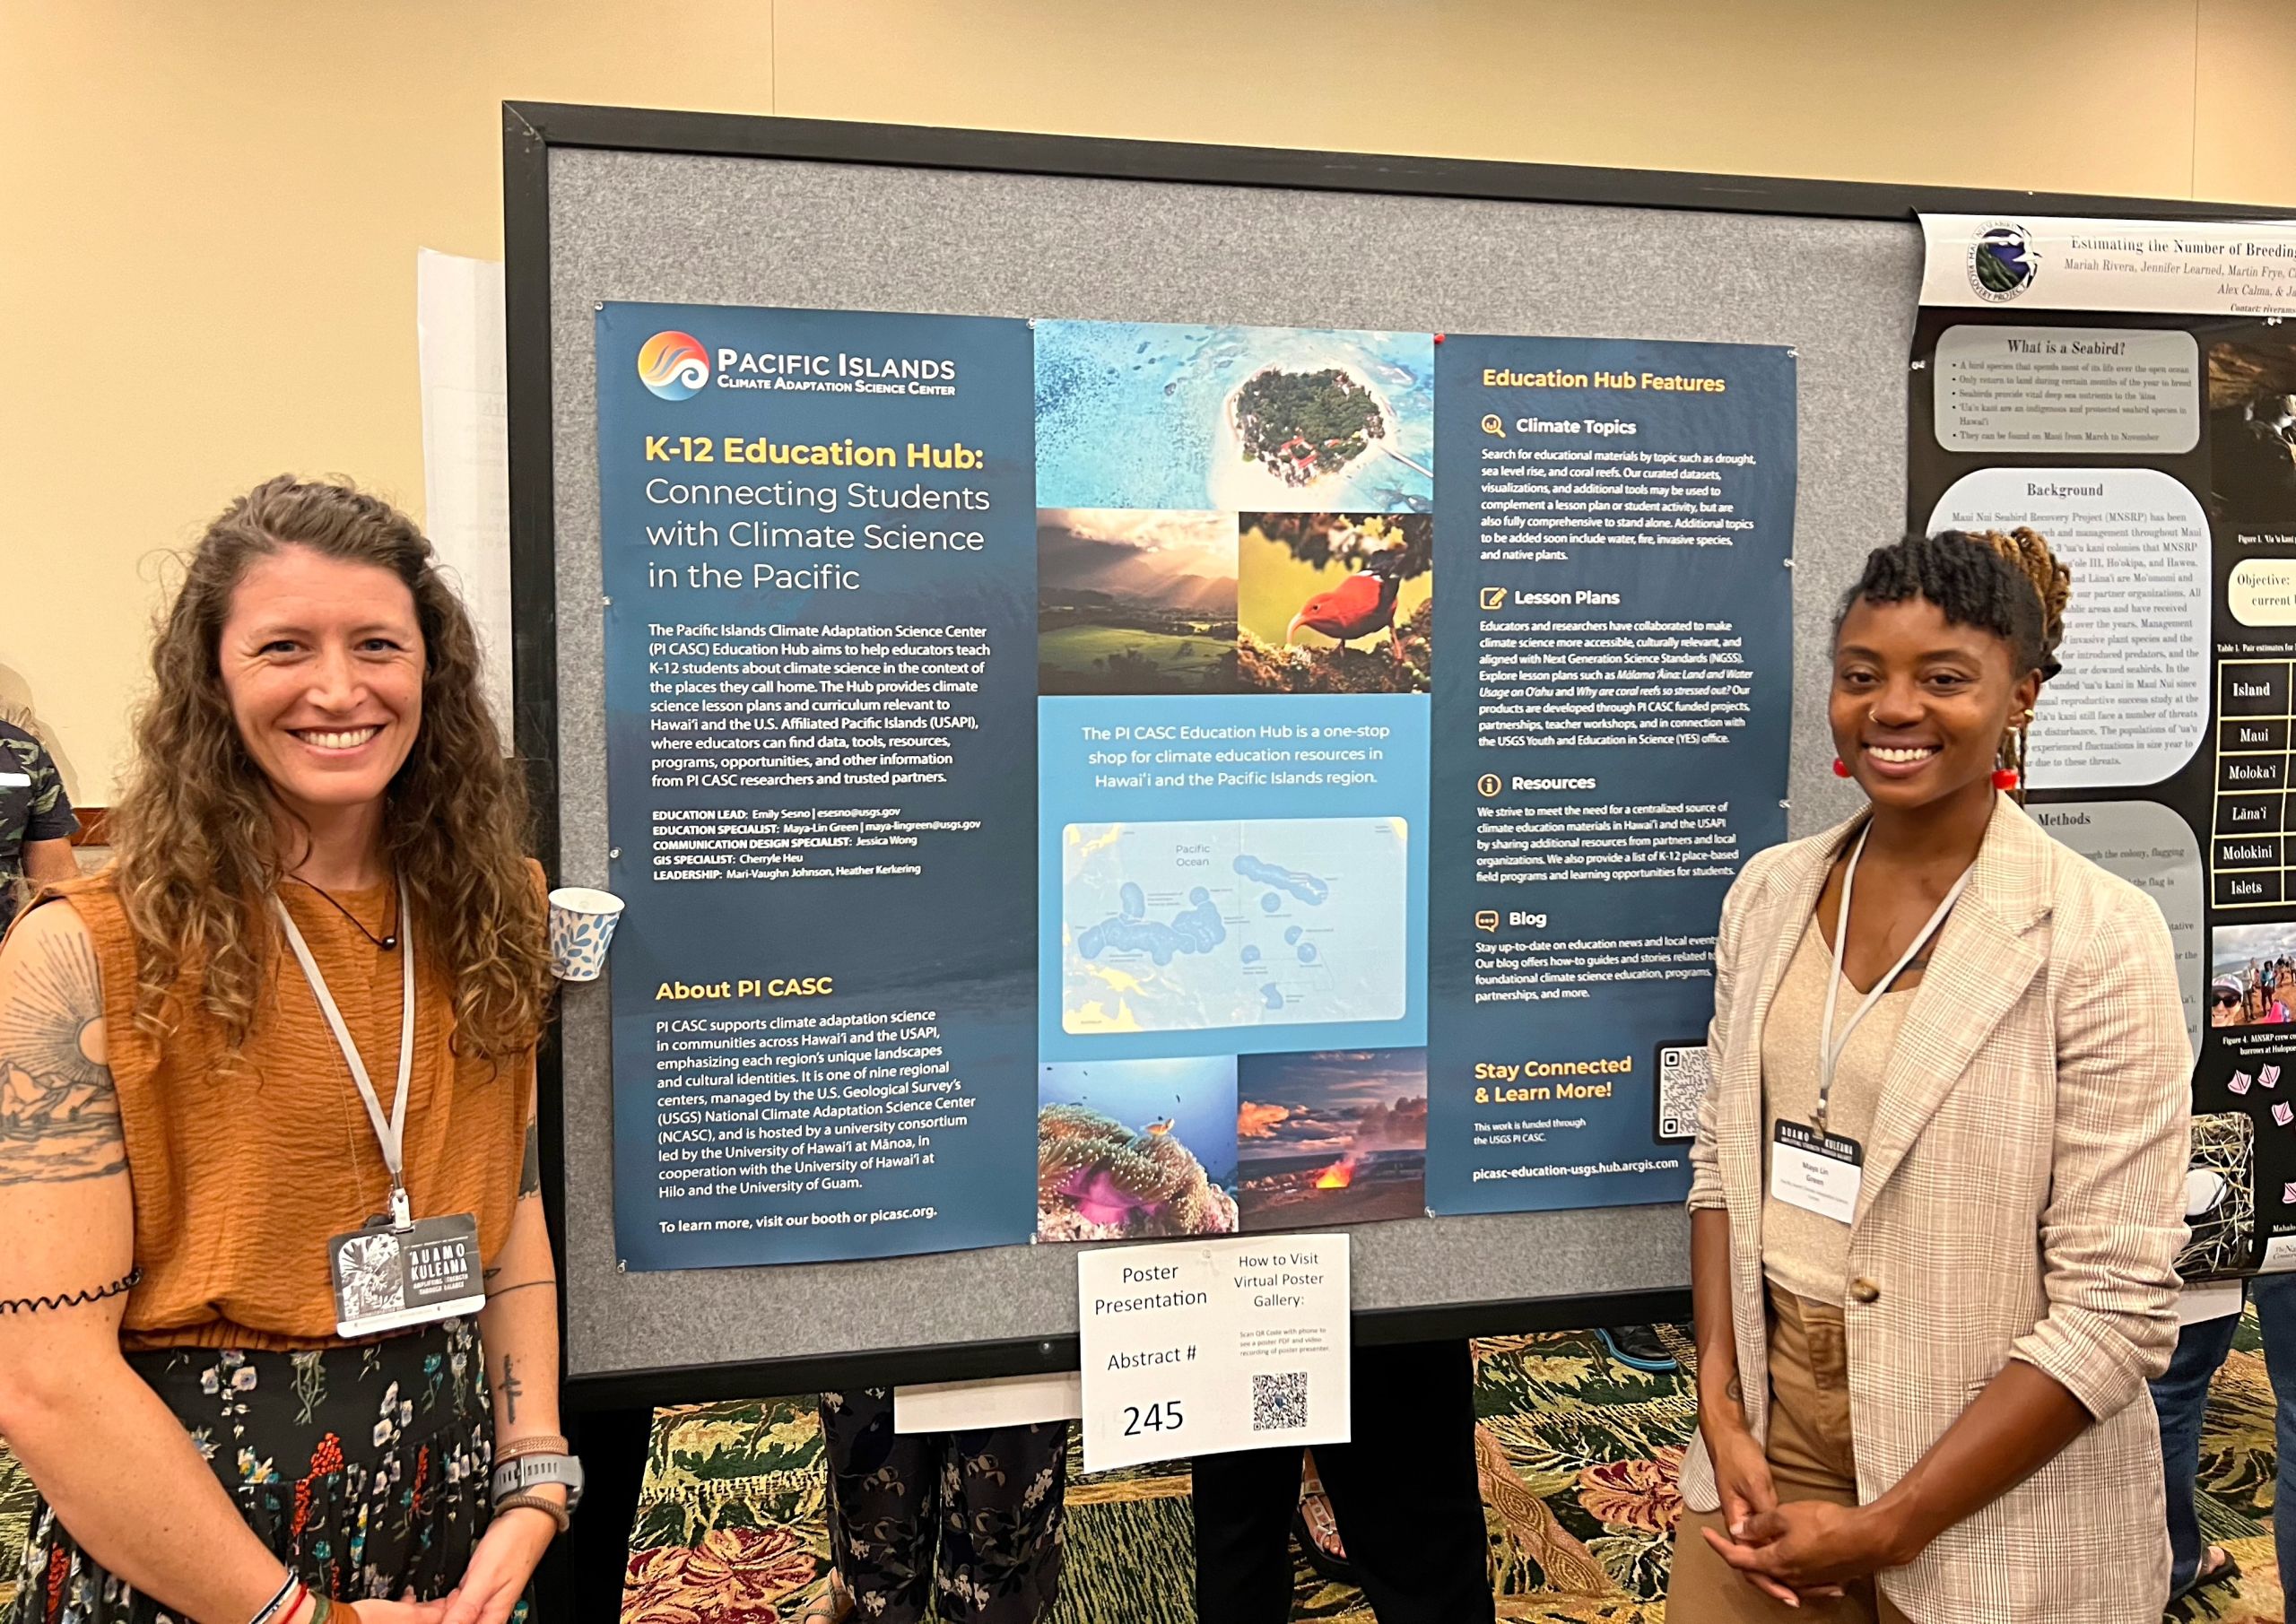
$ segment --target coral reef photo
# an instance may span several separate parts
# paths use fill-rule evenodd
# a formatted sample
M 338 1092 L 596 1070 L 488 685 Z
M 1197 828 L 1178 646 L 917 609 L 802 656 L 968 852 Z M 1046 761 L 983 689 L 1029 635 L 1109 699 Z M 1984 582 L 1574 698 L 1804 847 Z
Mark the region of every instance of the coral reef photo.
M 1039 1240 L 1060 1241 L 1228 1234 L 1236 1232 L 1236 1060 L 1223 1057 L 1051 1064 L 1039 1067 Z

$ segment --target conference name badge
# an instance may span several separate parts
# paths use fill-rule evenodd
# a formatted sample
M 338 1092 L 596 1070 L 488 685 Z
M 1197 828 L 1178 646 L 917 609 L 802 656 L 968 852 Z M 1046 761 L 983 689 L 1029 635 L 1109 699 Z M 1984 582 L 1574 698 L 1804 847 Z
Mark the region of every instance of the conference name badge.
M 1853 1220 L 1862 1185 L 1864 1151 L 1858 1141 L 1825 1133 L 1801 1123 L 1779 1119 L 1772 1146 L 1770 1194 L 1775 1200 L 1847 1225 Z
M 377 1217 L 359 1230 L 333 1237 L 328 1244 L 339 1336 L 362 1338 L 476 1313 L 486 1305 L 474 1213 L 417 1220 L 401 1229 L 387 1216 Z

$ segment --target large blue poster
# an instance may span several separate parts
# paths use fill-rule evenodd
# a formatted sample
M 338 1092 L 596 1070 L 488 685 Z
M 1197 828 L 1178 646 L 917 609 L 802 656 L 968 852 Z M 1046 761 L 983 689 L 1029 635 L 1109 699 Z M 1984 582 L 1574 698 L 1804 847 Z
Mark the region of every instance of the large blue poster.
M 1666 1199 L 1681 1190 L 1677 1116 L 1692 1096 L 1720 890 L 1742 856 L 1782 833 L 1794 396 L 1787 352 L 1713 346 L 613 304 L 597 317 L 613 885 L 629 904 L 613 964 L 617 1235 L 628 1267 L 663 1268 L 1327 1225 L 1448 1211 Z
M 615 946 L 613 982 L 617 1244 L 626 1264 L 641 1268 L 893 1255 L 1024 1240 L 1033 1226 L 1034 577 L 1031 343 L 1026 323 L 977 318 L 609 304 L 596 317 L 612 885 L 629 903 Z
M 1723 894 L 1748 855 L 1784 838 L 1791 674 L 1790 534 L 1796 479 L 1795 370 L 1791 352 L 1773 347 L 1449 335 L 1438 362 L 1438 530 L 1445 543 L 1433 621 L 1442 651 L 1434 695 L 1433 1044 L 1430 1057 L 1428 1205 L 1437 1213 L 1581 1207 L 1678 1200 L 1688 1189 L 1687 1149 L 1703 1086 L 1715 936 Z

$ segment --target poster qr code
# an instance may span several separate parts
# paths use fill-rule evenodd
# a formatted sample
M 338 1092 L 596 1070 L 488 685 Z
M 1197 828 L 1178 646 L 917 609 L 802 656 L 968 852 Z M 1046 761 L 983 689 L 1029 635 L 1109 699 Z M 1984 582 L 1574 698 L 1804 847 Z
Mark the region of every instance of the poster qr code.
M 1307 1402 L 1308 1378 L 1304 1370 L 1281 1373 L 1252 1375 L 1252 1431 L 1260 1432 L 1303 1429 L 1308 1425 Z
M 1655 1067 L 1657 1078 L 1656 1137 L 1659 1142 L 1686 1142 L 1694 1139 L 1699 1111 L 1710 1081 L 1709 1055 L 1704 1044 L 1658 1045 Z

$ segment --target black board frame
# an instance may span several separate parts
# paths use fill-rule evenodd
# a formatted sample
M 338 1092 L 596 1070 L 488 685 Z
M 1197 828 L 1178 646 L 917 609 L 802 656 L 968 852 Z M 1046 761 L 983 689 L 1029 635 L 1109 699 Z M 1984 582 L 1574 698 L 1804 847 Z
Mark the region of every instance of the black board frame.
M 2206 202 L 1263 148 L 544 102 L 503 102 L 503 182 L 515 745 L 528 774 L 537 854 L 556 884 L 561 872 L 558 760 L 556 553 L 551 350 L 550 152 L 556 149 L 790 161 L 1501 201 L 1908 222 L 1923 213 L 2041 214 L 2199 221 L 2284 219 L 2296 211 Z M 677 1366 L 568 1377 L 562 1397 L 570 1429 L 592 1463 L 582 1541 L 538 1576 L 544 1617 L 611 1618 L 618 1603 L 623 1535 L 637 1490 L 651 1406 L 834 1386 L 970 1378 L 1074 1368 L 1074 1336 L 852 1350 L 832 1357 Z M 1688 1285 L 1677 1290 L 1357 1312 L 1356 1342 L 1383 1343 L 1689 1318 Z M 553 1028 L 538 1059 L 544 1193 L 561 1281 L 565 1281 L 562 1058 Z

